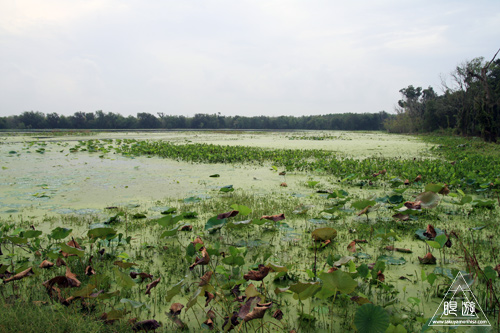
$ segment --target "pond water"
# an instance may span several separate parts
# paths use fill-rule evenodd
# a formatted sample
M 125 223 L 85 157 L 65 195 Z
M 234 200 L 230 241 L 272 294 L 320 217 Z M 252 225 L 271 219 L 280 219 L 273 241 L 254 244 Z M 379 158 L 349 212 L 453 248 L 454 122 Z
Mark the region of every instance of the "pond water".
M 164 140 L 181 144 L 189 142 L 285 149 L 320 149 L 334 151 L 342 155 L 363 158 L 381 155 L 389 157 L 401 156 L 405 158 L 415 155 L 427 155 L 429 146 L 410 136 L 398 136 L 381 133 L 323 131 L 296 132 L 266 132 L 155 132 L 97 133 L 91 136 L 77 136 L 51 137 L 13 136 L 3 137 L 0 143 L 0 216 L 28 212 L 32 215 L 69 212 L 73 211 L 85 213 L 85 209 L 101 209 L 108 206 L 119 206 L 149 202 L 169 198 L 182 198 L 200 194 L 212 189 L 231 184 L 236 187 L 246 188 L 258 193 L 265 193 L 276 189 L 273 185 L 280 181 L 286 181 L 290 188 L 280 190 L 293 192 L 294 184 L 305 182 L 310 175 L 303 173 L 289 174 L 285 179 L 277 176 L 270 167 L 217 164 L 203 165 L 145 156 L 131 158 L 116 154 L 84 153 L 71 154 L 68 149 L 80 140 L 98 139 L 102 140 L 111 139 Z M 220 174 L 221 178 L 209 178 L 210 174 Z M 35 152 L 42 147 L 43 153 Z

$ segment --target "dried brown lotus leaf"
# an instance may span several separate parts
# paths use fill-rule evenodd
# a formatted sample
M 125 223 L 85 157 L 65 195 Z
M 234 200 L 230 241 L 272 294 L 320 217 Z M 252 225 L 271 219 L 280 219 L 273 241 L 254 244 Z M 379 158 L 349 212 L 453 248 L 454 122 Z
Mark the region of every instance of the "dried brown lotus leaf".
M 436 264 L 436 259 L 429 251 L 423 258 L 419 257 L 418 258 L 421 264 Z
M 409 215 L 400 213 L 398 213 L 392 216 L 395 219 L 402 221 L 408 221 L 409 219 Z
M 269 303 L 265 304 L 258 304 L 253 308 L 252 312 L 249 313 L 242 319 L 246 322 L 255 319 L 263 318 L 267 309 L 269 309 L 272 303 Z
M 212 310 L 210 310 L 206 313 L 207 317 L 208 318 L 212 319 L 212 320 L 216 318 L 216 315 L 214 311 Z
M 152 288 L 156 287 L 159 282 L 160 282 L 161 278 L 162 277 L 157 277 L 159 278 L 155 280 L 148 284 L 147 285 L 146 293 L 144 294 L 149 295 L 150 293 Z
M 205 291 L 205 296 L 206 300 L 205 307 L 207 307 L 211 300 L 215 298 L 215 295 L 214 294 L 207 291 Z
M 347 250 L 350 252 L 354 252 L 352 253 L 356 252 L 356 243 L 357 242 L 353 241 L 349 243 L 347 247 Z
M 61 258 L 58 258 L 56 262 L 56 266 L 58 267 L 63 266 L 67 266 L 66 262 Z
M 207 325 L 210 330 L 211 330 L 215 327 L 214 326 L 212 319 L 208 318 L 205 322 L 202 323 L 206 325 Z
M 246 274 L 244 275 L 244 279 L 248 281 L 248 280 L 261 281 L 267 276 L 271 268 L 263 265 L 261 264 L 259 264 L 258 269 L 258 271 L 250 271 Z
M 359 216 L 360 216 L 364 214 L 368 214 L 369 210 L 369 209 L 373 206 L 369 205 L 367 206 L 356 215 Z
M 3 279 L 3 283 L 6 283 L 17 280 L 20 280 L 24 278 L 29 276 L 34 275 L 34 273 L 32 269 L 32 267 L 29 268 L 8 278 L 4 280 Z
M 149 319 L 151 320 L 146 320 L 139 322 L 136 323 L 132 328 L 133 331 L 139 331 L 143 330 L 147 332 L 149 331 L 153 331 L 162 326 L 155 320 L 153 319 Z
M 184 307 L 184 305 L 180 303 L 173 303 L 170 308 L 170 314 L 174 315 L 172 316 L 176 316 L 180 315 L 181 311 Z
M 67 245 L 74 248 L 82 250 L 80 249 L 82 249 L 78 243 L 73 239 L 66 244 Z M 76 254 L 70 254 L 65 252 L 61 250 L 62 251 L 60 251 L 65 258 L 67 258 L 71 256 L 76 256 Z
M 447 185 L 445 184 L 443 188 L 437 193 L 443 195 L 447 195 L 451 192 L 450 191 Z
M 207 271 L 201 278 L 201 280 L 199 284 L 199 286 L 203 286 L 207 285 L 210 281 L 211 277 L 212 277 L 213 273 L 212 271 Z
M 230 211 L 225 213 L 222 213 L 217 216 L 217 219 L 221 219 L 233 217 L 239 214 L 239 211 L 235 210 Z
M 254 297 L 249 297 L 240 309 L 237 316 L 243 319 L 250 313 L 250 310 L 260 302 L 261 298 L 257 296 L 252 296 Z
M 352 298 L 351 296 L 351 300 L 355 302 L 359 305 L 362 305 L 367 303 L 371 303 L 368 299 L 363 297 L 357 296 L 353 296 Z
M 384 282 L 385 280 L 385 275 L 381 272 L 383 271 L 378 271 L 377 274 L 377 280 L 380 280 L 378 281 Z
M 412 201 L 408 201 L 404 203 L 404 206 L 410 209 L 416 210 L 421 209 L 421 203 L 420 201 L 410 202 Z
M 41 268 L 46 269 L 50 268 L 54 266 L 54 263 L 47 261 L 49 260 L 44 260 L 44 262 L 43 260 L 39 266 Z
M 196 238 L 192 243 L 194 245 L 199 244 L 204 245 L 204 243 L 200 237 L 198 235 Z
M 76 274 L 75 274 L 71 272 L 69 267 L 67 267 L 65 276 L 67 277 L 70 282 L 71 286 L 74 287 L 80 287 L 81 283 L 77 278 Z
M 190 265 L 189 269 L 192 270 L 198 265 L 206 265 L 209 263 L 210 259 L 210 257 L 206 249 L 204 247 L 199 250 L 202 252 L 202 257 L 200 258 L 196 257 L 195 262 L 191 265 Z
M 240 295 L 240 289 L 239 289 L 241 285 L 239 284 L 235 285 L 231 290 L 231 293 L 236 297 Z
M 283 317 L 283 312 L 279 309 L 278 309 L 273 313 L 272 317 L 278 320 L 281 320 Z
M 193 228 L 192 225 L 185 225 L 183 226 L 178 230 L 183 231 L 192 231 Z
M 423 234 L 425 236 L 430 239 L 434 239 L 437 235 L 437 233 L 434 228 L 431 224 L 428 224 L 426 230 Z
M 91 267 L 90 265 L 86 267 L 85 271 L 85 275 L 90 276 L 95 275 L 96 273 L 94 269 L 93 270 L 92 265 Z
M 286 219 L 284 213 L 281 214 L 273 215 L 264 215 L 260 218 L 263 219 L 271 220 L 275 222 Z
M 500 264 L 498 264 L 494 269 L 497 273 L 500 278 Z
M 146 279 L 148 279 L 152 280 L 153 276 L 153 275 L 143 272 L 140 273 L 136 272 L 130 272 L 130 274 L 131 278 L 135 279 L 136 278 L 139 276 L 141 278 L 141 282 L 142 282 Z

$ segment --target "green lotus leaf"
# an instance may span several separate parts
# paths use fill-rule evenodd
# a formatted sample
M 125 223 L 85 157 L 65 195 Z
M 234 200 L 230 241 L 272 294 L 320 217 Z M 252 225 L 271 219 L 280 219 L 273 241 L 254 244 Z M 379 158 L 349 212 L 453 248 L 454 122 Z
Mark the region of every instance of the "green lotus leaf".
M 115 274 L 117 284 L 123 288 L 131 288 L 135 286 L 136 284 L 130 276 L 131 275 L 122 272 L 116 267 L 114 267 L 113 270 Z
M 317 229 L 312 232 L 312 236 L 315 241 L 323 241 L 330 240 L 334 239 L 337 235 L 337 231 L 335 229 L 328 227 L 324 227 L 326 228 L 321 228 Z
M 402 265 L 406 263 L 406 260 L 403 258 L 402 257 L 398 258 L 393 257 L 393 256 L 382 255 L 377 258 L 377 261 L 384 261 L 388 264 L 393 265 Z
M 425 189 L 425 193 L 426 192 L 430 191 L 431 192 L 437 193 L 443 189 L 444 187 L 444 185 L 440 184 L 433 184 L 431 183 L 426 185 L 424 191 Z
M 170 289 L 167 291 L 165 299 L 167 303 L 171 301 L 173 297 L 179 294 L 184 284 L 184 280 L 182 280 L 176 284 Z
M 218 229 L 222 228 L 227 222 L 227 219 L 218 219 L 216 215 L 215 217 L 210 218 L 205 225 L 205 230 Z
M 72 231 L 72 229 L 57 227 L 51 231 L 51 233 L 49 236 L 51 239 L 58 240 L 66 238 Z
M 358 285 L 358 283 L 352 279 L 350 275 L 340 270 L 337 270 L 331 273 L 324 273 L 320 274 L 319 278 L 323 281 L 322 289 L 317 296 L 324 299 L 334 295 L 338 291 L 347 294 L 352 293 Z
M 352 207 L 358 210 L 362 210 L 368 206 L 374 206 L 376 203 L 376 201 L 370 200 L 359 200 L 361 201 L 357 201 L 351 204 L 351 208 Z
M 314 295 L 321 287 L 319 283 L 320 282 L 308 283 L 296 282 L 298 283 L 290 285 L 289 290 L 290 290 L 295 293 L 294 294 L 293 296 L 295 300 L 296 299 L 304 300 Z
M 358 332 L 363 333 L 382 333 L 386 331 L 390 323 L 390 319 L 388 313 L 380 306 L 375 305 L 371 303 L 366 303 L 357 309 L 354 319 L 354 323 Z
M 244 205 L 234 204 L 230 206 L 232 209 L 238 211 L 240 215 L 246 216 L 252 212 L 252 210 L 246 206 Z

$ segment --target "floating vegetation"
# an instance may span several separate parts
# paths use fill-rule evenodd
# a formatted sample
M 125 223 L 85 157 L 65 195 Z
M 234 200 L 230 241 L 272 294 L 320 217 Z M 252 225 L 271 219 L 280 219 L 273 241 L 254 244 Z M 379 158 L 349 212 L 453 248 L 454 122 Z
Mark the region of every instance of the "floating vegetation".
M 101 209 L 51 208 L 55 216 L 30 217 L 29 210 L 19 207 L 17 214 L 0 219 L 0 304 L 3 309 L 39 302 L 49 312 L 70 313 L 81 312 L 109 331 L 151 330 L 284 331 L 324 332 L 332 331 L 385 332 L 413 332 L 432 329 L 427 324 L 458 272 L 462 272 L 493 326 L 499 309 L 500 263 L 495 225 L 500 223 L 498 195 L 500 180 L 497 169 L 483 163 L 500 160 L 496 154 L 483 154 L 477 159 L 458 159 L 454 165 L 443 156 L 457 157 L 467 146 L 462 147 L 444 142 L 445 148 L 434 148 L 443 158 L 392 159 L 380 157 L 362 159 L 339 158 L 332 152 L 318 150 L 268 149 L 253 147 L 235 147 L 205 144 L 182 144 L 124 139 L 109 141 L 90 139 L 77 142 L 70 157 L 94 156 L 100 164 L 117 154 L 143 161 L 145 156 L 157 156 L 191 162 L 236 164 L 238 173 L 249 174 L 249 165 L 262 164 L 269 174 L 268 192 L 256 194 L 252 187 L 233 183 L 223 170 L 211 170 L 200 176 L 201 182 L 191 182 L 188 195 L 145 202 L 117 204 L 103 203 Z M 30 188 L 26 190 L 41 205 L 56 198 L 64 189 L 44 180 L 36 183 L 36 193 Z M 46 159 L 53 147 L 47 143 L 44 154 L 32 154 L 33 158 Z M 147 161 L 138 168 L 128 167 L 136 173 L 145 172 Z M 133 181 L 130 185 L 124 192 L 134 192 Z M 178 167 L 175 173 L 189 172 Z M 286 176 L 287 187 L 280 186 Z

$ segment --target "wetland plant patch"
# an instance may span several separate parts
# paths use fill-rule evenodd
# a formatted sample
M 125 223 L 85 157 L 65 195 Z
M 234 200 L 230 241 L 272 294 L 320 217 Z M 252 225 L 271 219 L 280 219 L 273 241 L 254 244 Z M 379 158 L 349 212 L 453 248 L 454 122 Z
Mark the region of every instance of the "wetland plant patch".
M 491 167 L 479 168 L 478 163 L 464 158 L 457 162 L 443 158 L 409 160 L 385 159 L 338 159 L 329 151 L 272 150 L 197 144 L 177 145 L 161 142 L 127 140 L 112 142 L 77 143 L 71 154 L 125 154 L 130 156 L 155 155 L 201 163 L 258 163 L 267 165 L 277 180 L 269 194 L 256 196 L 250 188 L 240 188 L 227 184 L 198 195 L 160 202 L 154 207 L 102 207 L 105 218 L 81 216 L 54 218 L 48 226 L 27 217 L 3 219 L 0 223 L 0 300 L 2 307 L 17 308 L 25 304 L 26 308 L 87 316 L 105 330 L 116 331 L 138 330 L 295 331 L 411 332 L 436 330 L 428 323 L 458 273 L 463 275 L 492 325 L 497 325 L 500 261 L 497 254 L 500 246 L 496 233 L 499 216 L 498 193 L 500 178 Z M 279 187 L 284 178 L 306 169 L 312 177 L 292 190 L 302 195 L 292 195 Z M 463 156 L 446 147 L 438 149 L 452 157 Z M 485 162 L 499 157 L 489 155 Z

